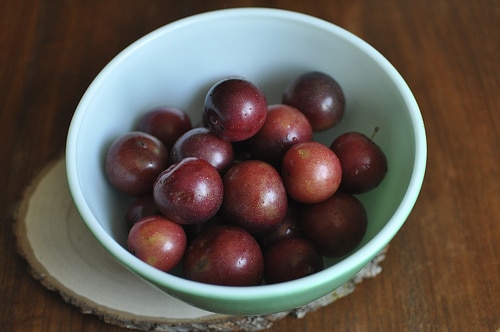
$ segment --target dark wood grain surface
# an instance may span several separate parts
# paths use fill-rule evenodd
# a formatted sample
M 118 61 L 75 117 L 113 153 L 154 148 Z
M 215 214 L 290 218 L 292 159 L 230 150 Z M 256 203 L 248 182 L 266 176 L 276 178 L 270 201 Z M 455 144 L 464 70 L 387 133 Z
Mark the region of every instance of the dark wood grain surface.
M 284 8 L 309 14 L 328 20 L 362 37 L 388 58 L 408 82 L 421 108 L 428 135 L 428 169 L 420 197 L 406 224 L 392 242 L 380 276 L 362 283 L 353 294 L 301 319 L 286 318 L 276 323 L 269 331 L 500 331 L 500 21 L 500 2 L 496 0 L 436 0 L 402 1 L 398 0 L 254 1 L 89 0 L 9 0 L 0 2 L 0 213 L 0 329 L 4 331 L 122 331 L 126 330 L 105 323 L 95 316 L 83 314 L 30 276 L 26 262 L 18 255 L 12 229 L 17 204 L 21 200 L 24 189 L 44 166 L 62 155 L 69 123 L 78 102 L 91 80 L 112 57 L 133 41 L 156 28 L 180 18 L 205 11 L 229 7 L 256 6 Z

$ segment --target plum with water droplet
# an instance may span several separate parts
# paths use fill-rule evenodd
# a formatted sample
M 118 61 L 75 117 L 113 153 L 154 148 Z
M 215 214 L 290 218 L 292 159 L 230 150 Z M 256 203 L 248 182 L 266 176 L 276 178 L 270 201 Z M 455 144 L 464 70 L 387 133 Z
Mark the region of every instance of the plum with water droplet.
M 226 78 L 214 84 L 209 90 L 206 95 L 204 106 L 204 121 L 212 131 L 222 138 L 230 142 L 246 140 L 257 133 L 264 123 L 267 115 L 267 102 L 264 93 L 253 83 L 247 80 L 240 78 Z
M 189 157 L 183 159 L 177 163 L 172 165 L 160 174 L 154 184 L 153 193 L 154 199 L 157 206 L 164 216 L 180 224 L 194 224 L 203 222 L 208 220 L 215 216 L 219 209 L 222 203 L 224 190 L 222 179 L 217 169 L 210 164 L 205 160 L 193 157 Z

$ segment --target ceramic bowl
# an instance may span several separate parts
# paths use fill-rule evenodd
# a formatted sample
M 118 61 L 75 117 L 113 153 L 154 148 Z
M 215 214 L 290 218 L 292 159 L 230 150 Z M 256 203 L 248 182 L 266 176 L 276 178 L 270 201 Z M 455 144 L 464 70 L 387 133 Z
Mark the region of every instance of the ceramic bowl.
M 412 92 L 396 69 L 375 49 L 351 33 L 329 22 L 299 13 L 275 9 L 255 8 L 240 8 L 209 12 L 182 19 L 162 27 L 139 39 L 116 56 L 98 75 L 88 88 L 75 111 L 68 133 L 66 156 L 68 182 L 73 199 L 82 218 L 96 239 L 123 265 L 157 288 L 189 304 L 212 312 L 239 315 L 260 315 L 287 310 L 304 305 L 329 293 L 350 279 L 390 242 L 405 222 L 415 203 L 423 181 L 426 163 L 426 139 L 423 121 Z M 109 145 L 118 136 L 135 128 L 138 118 L 153 107 L 161 105 L 177 106 L 188 112 L 194 124 L 200 121 L 205 94 L 213 83 L 226 76 L 241 76 L 257 84 L 265 93 L 269 104 L 280 103 L 283 89 L 291 79 L 304 72 L 312 70 L 321 71 L 333 76 L 344 89 L 347 106 L 342 122 L 330 130 L 316 134 L 315 139 L 329 145 L 340 133 L 352 130 L 370 134 L 379 126 L 376 141 L 386 153 L 389 169 L 385 179 L 377 189 L 359 196 L 367 209 L 369 221 L 367 232 L 360 245 L 350 254 L 340 259 L 326 259 L 324 271 L 296 280 L 279 284 L 248 287 L 229 287 L 197 283 L 172 274 L 162 272 L 137 259 L 126 248 L 127 229 L 123 220 L 125 210 L 130 200 L 116 193 L 107 182 L 103 170 L 103 159 Z

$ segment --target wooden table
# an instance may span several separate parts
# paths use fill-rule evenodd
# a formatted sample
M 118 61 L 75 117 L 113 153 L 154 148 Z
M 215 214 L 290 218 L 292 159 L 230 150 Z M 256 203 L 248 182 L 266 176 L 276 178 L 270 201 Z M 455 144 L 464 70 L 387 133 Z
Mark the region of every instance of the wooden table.
M 108 0 L 104 1 L 8 0 L 0 3 L 0 142 L 0 209 L 1 213 L 0 268 L 0 326 L 3 331 L 119 331 L 126 330 L 105 323 L 93 315 L 85 315 L 54 292 L 48 291 L 29 275 L 27 263 L 18 255 L 12 229 L 16 216 L 16 209 L 26 187 L 43 167 L 63 154 L 68 126 L 78 101 L 93 78 L 110 59 L 131 42 L 154 29 L 177 19 L 200 12 L 234 6 L 269 6 L 299 11 L 328 20 L 360 36 L 384 54 L 402 74 L 412 89 L 421 108 L 428 135 L 428 169 L 420 197 L 406 224 L 394 240 L 384 262 L 382 274 L 359 285 L 354 293 L 301 319 L 286 318 L 275 323 L 271 331 L 500 331 L 500 61 L 500 2 L 496 0 L 401 1 L 397 0 L 267 1 L 158 1 Z

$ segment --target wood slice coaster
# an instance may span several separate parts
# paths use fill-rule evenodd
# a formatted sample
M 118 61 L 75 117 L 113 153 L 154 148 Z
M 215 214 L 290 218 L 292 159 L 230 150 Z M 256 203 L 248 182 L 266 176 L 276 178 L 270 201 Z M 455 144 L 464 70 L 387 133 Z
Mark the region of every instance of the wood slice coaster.
M 270 327 L 274 321 L 289 316 L 301 318 L 307 314 L 353 292 L 356 284 L 367 278 L 376 277 L 382 270 L 379 264 L 384 258 L 387 248 L 379 254 L 351 280 L 329 294 L 305 306 L 286 312 L 262 316 L 232 316 L 213 313 L 196 308 L 161 292 L 145 282 L 116 261 L 93 237 L 80 217 L 73 203 L 67 184 L 64 157 L 47 166 L 26 190 L 18 209 L 14 228 L 19 252 L 29 264 L 32 276 L 48 289 L 59 293 L 65 301 L 79 308 L 83 313 L 96 315 L 108 323 L 144 331 L 201 331 L 208 330 L 223 331 L 242 330 L 253 331 Z

